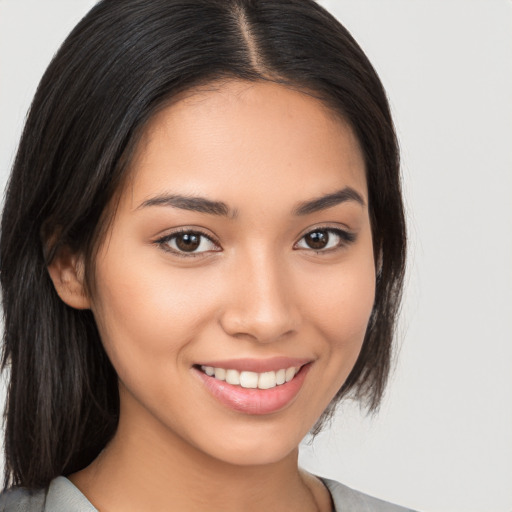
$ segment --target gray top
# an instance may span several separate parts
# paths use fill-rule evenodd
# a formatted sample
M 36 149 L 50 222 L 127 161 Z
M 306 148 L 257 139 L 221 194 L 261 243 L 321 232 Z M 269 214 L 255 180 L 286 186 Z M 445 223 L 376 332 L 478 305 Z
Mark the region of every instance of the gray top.
M 11 489 L 0 495 L 0 512 L 99 512 L 94 507 L 72 482 L 63 476 L 53 479 L 47 490 L 43 489 L 38 491 L 30 492 L 24 489 Z M 388 503 L 359 492 L 334 481 L 322 478 L 323 482 L 331 493 L 334 505 L 334 512 L 413 512 L 412 510 Z

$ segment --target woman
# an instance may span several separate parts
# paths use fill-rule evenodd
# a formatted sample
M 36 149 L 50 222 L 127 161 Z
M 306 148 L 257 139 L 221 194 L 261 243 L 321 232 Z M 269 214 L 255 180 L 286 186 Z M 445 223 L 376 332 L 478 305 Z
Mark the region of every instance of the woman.
M 394 322 L 400 297 L 405 253 L 405 231 L 399 179 L 397 145 L 385 93 L 367 58 L 344 28 L 311 0 L 176 0 L 105 0 L 97 4 L 69 36 L 47 70 L 32 105 L 9 184 L 2 221 L 1 268 L 5 323 L 4 366 L 11 370 L 7 408 L 5 486 L 19 487 L 2 495 L 5 510 L 305 510 L 400 510 L 386 503 L 302 471 L 297 464 L 298 444 L 310 429 L 317 433 L 342 397 L 352 396 L 374 411 L 378 406 L 388 374 Z

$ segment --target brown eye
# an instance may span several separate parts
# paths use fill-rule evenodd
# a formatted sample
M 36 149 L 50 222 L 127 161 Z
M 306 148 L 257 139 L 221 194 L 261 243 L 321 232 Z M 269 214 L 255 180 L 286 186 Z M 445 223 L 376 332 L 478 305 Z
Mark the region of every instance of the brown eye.
M 201 241 L 201 235 L 197 233 L 184 233 L 175 236 L 175 240 L 176 246 L 179 250 L 186 252 L 192 252 L 198 249 L 200 245 Z
M 208 237 L 200 232 L 192 231 L 183 231 L 168 235 L 157 241 L 157 244 L 161 246 L 164 250 L 183 256 L 193 256 L 208 252 L 217 252 L 222 249 Z
M 307 234 L 304 238 L 305 243 L 311 248 L 316 250 L 323 249 L 328 245 L 329 239 L 329 233 L 324 230 L 318 230 L 320 231 L 315 231 Z
M 335 228 L 324 229 L 317 229 L 309 232 L 300 239 L 295 246 L 295 248 L 302 249 L 309 249 L 320 252 L 343 247 L 355 241 L 356 235 L 347 231 Z

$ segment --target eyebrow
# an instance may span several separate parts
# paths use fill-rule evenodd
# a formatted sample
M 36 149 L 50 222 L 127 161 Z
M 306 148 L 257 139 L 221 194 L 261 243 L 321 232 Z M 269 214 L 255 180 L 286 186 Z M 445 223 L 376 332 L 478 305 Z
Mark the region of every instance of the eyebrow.
M 330 208 L 342 203 L 349 201 L 354 201 L 365 207 L 365 202 L 361 195 L 354 189 L 350 187 L 346 187 L 333 193 L 322 196 L 314 199 L 299 203 L 294 210 L 294 214 L 299 216 L 306 215 Z
M 171 194 L 153 197 L 147 200 L 137 207 L 137 209 L 153 206 L 166 206 L 213 215 L 236 218 L 238 212 L 229 208 L 227 204 L 221 201 L 216 201 L 201 197 L 193 196 L 187 196 L 175 194 Z M 299 216 L 307 215 L 336 206 L 337 205 L 349 201 L 354 201 L 358 203 L 362 206 L 365 206 L 365 202 L 362 197 L 357 191 L 350 187 L 345 187 L 339 191 L 306 201 L 299 203 L 293 210 L 293 214 Z
M 137 209 L 152 206 L 170 206 L 176 208 L 214 215 L 223 216 L 236 216 L 236 211 L 231 209 L 223 202 L 219 201 L 215 201 L 200 197 L 171 194 L 172 195 L 166 195 L 154 197 L 143 202 Z

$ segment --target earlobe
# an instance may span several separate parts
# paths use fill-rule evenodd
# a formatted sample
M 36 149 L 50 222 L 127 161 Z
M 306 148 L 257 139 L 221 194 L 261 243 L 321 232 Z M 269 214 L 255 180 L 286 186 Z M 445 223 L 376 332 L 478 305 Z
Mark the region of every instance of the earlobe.
M 85 265 L 81 254 L 74 253 L 67 247 L 62 247 L 58 251 L 52 261 L 48 266 L 48 271 L 58 295 L 64 303 L 76 309 L 89 309 L 91 305 L 86 289 L 85 282 Z

